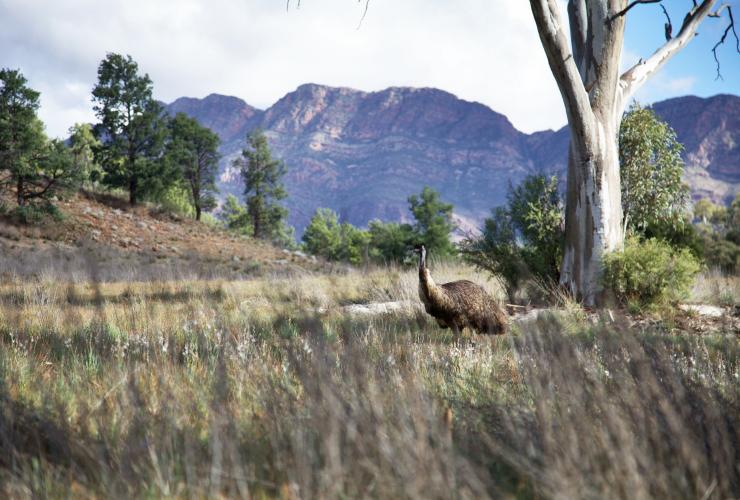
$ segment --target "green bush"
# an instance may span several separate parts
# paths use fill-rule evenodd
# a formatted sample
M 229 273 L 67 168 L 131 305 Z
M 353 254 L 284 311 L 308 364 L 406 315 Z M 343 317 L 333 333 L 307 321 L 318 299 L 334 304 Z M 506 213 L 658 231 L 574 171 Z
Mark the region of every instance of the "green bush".
M 611 290 L 621 302 L 631 307 L 639 308 L 670 303 L 686 297 L 691 283 L 700 269 L 699 262 L 688 249 L 675 249 L 665 242 L 657 239 L 640 240 L 636 238 L 630 238 L 626 241 L 624 250 L 607 254 L 604 258 L 604 284 Z
M 533 278 L 545 283 L 558 282 L 562 257 L 562 245 L 564 234 L 563 208 L 558 191 L 558 182 L 556 176 L 529 175 L 515 188 L 510 185 L 507 197 L 508 206 L 493 208 L 491 217 L 485 220 L 482 236 L 465 239 L 461 245 L 461 252 L 466 261 L 502 278 L 510 301 L 514 302 L 516 293 L 526 279 Z
M 48 219 L 58 222 L 64 220 L 64 214 L 54 204 L 47 202 L 43 202 L 36 204 L 29 204 L 16 207 L 13 211 L 14 217 L 23 224 L 28 224 L 32 225 L 44 222 Z

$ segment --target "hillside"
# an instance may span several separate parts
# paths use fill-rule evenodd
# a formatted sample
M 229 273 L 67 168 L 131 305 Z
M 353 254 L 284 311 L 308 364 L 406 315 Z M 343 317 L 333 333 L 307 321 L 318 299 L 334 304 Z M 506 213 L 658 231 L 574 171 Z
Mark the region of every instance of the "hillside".
M 65 216 L 61 222 L 49 221 L 39 225 L 18 224 L 10 215 L 0 215 L 0 280 L 9 280 L 13 275 L 101 281 L 145 281 L 153 278 L 232 279 L 268 274 L 282 274 L 318 268 L 321 264 L 299 252 L 289 252 L 255 240 L 240 237 L 219 229 L 146 206 L 132 208 L 122 200 L 111 196 L 83 193 L 56 203 Z
M 342 219 L 363 227 L 370 219 L 403 220 L 408 218 L 406 198 L 428 184 L 442 193 L 444 199 L 454 204 L 459 223 L 470 228 L 480 223 L 493 207 L 504 203 L 509 182 L 515 184 L 532 172 L 558 173 L 564 178 L 569 137 L 567 127 L 528 134 L 518 131 L 506 117 L 479 103 L 464 101 L 447 92 L 429 88 L 389 88 L 375 93 L 306 83 L 262 112 L 233 97 L 211 95 L 202 100 L 182 98 L 168 106 L 170 113 L 184 111 L 211 128 L 223 139 L 220 187 L 223 193 L 241 194 L 242 187 L 237 173 L 229 165 L 243 147 L 245 135 L 256 126 L 265 130 L 277 155 L 285 160 L 289 170 L 285 180 L 289 193 L 290 222 L 301 232 L 317 207 L 330 207 L 338 212 Z M 711 98 L 685 97 L 655 103 L 654 110 L 676 130 L 680 141 L 686 145 L 687 178 L 695 197 L 709 196 L 716 201 L 728 201 L 740 187 L 740 123 L 740 96 L 720 95 Z

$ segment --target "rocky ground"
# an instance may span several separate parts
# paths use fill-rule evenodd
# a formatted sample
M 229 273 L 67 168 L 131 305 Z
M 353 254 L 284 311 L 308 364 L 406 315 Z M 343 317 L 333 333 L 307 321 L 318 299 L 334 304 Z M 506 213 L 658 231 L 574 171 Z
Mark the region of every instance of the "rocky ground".
M 146 205 L 132 208 L 124 200 L 110 195 L 83 193 L 55 203 L 64 215 L 61 221 L 49 220 L 33 225 L 19 223 L 10 213 L 0 216 L 0 273 L 24 276 L 46 274 L 70 277 L 95 273 L 97 278 L 107 281 L 117 281 L 123 278 L 140 280 L 163 274 L 174 277 L 235 279 L 251 275 L 316 269 L 323 264 L 302 253 L 278 249 L 269 244 L 238 236 L 215 227 Z

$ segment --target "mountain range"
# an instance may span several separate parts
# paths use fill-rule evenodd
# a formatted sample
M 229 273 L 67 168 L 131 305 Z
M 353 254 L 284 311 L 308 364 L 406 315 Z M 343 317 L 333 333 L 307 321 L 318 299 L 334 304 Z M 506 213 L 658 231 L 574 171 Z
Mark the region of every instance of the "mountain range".
M 235 97 L 213 94 L 201 99 L 183 97 L 166 106 L 169 113 L 185 112 L 220 136 L 222 157 L 219 184 L 223 196 L 229 193 L 240 195 L 243 188 L 238 171 L 230 165 L 245 145 L 245 136 L 258 127 L 267 134 L 273 153 L 284 160 L 289 170 L 284 180 L 289 196 L 285 202 L 290 211 L 290 221 L 300 235 L 317 207 L 333 208 L 343 220 L 362 227 L 375 218 L 388 221 L 409 220 L 407 197 L 427 185 L 439 191 L 443 200 L 454 204 L 456 221 L 463 231 L 474 230 L 490 212 L 491 208 L 505 203 L 507 188 L 531 173 L 553 173 L 565 180 L 569 134 L 567 127 L 528 134 L 518 131 L 505 116 L 480 103 L 462 100 L 445 91 L 431 88 L 392 87 L 378 92 L 370 92 L 305 83 L 265 110 L 260 110 Z M 686 178 L 694 198 L 708 197 L 717 202 L 728 202 L 740 189 L 740 96 L 719 95 L 708 98 L 689 96 L 660 101 L 652 106 L 658 115 L 676 130 L 679 141 L 685 145 Z

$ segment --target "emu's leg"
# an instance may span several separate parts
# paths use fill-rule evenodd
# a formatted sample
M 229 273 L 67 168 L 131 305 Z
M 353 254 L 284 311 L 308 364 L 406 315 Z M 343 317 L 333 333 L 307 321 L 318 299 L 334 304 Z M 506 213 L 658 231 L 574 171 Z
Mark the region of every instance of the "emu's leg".
M 453 333 L 455 337 L 459 337 L 461 332 L 461 330 L 457 324 L 457 323 L 453 321 L 450 326 L 451 326 Z
M 435 317 L 437 323 L 439 327 L 443 329 L 447 329 L 448 327 L 447 323 L 440 319 L 436 319 Z

